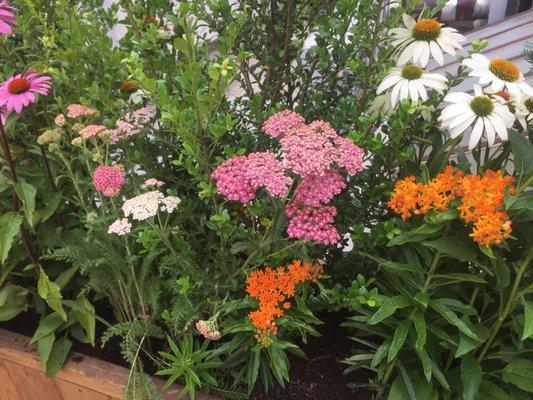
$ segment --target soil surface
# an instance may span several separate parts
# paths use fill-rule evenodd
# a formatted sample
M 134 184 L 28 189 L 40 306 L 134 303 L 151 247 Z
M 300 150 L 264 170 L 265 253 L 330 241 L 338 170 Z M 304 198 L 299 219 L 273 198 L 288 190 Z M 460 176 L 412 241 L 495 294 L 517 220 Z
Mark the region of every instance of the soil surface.
M 354 343 L 348 339 L 348 331 L 339 325 L 345 320 L 341 314 L 326 314 L 318 317 L 325 323 L 318 327 L 321 337 L 308 337 L 308 344 L 300 346 L 307 356 L 308 360 L 290 355 L 290 382 L 283 388 L 277 386 L 270 389 L 269 393 L 265 394 L 260 383 L 249 400 L 373 400 L 372 392 L 361 389 L 352 390 L 347 386 L 350 381 L 364 382 L 368 381 L 369 376 L 363 372 L 353 373 L 347 376 L 342 374 L 346 366 L 341 361 L 345 358 L 350 356 Z M 120 352 L 120 338 L 113 338 L 103 349 L 99 346 L 95 347 L 74 340 L 73 351 L 120 365 L 126 366 Z M 26 312 L 7 322 L 0 322 L 0 327 L 32 337 L 40 318 L 36 313 Z M 102 324 L 97 323 L 97 337 L 103 333 Z M 109 310 L 96 310 L 101 313 L 109 315 Z M 148 372 L 153 372 L 153 368 L 145 364 Z
M 353 342 L 348 339 L 348 331 L 339 325 L 345 320 L 340 314 L 326 314 L 318 317 L 325 323 L 317 329 L 321 332 L 321 337 L 309 337 L 307 345 L 301 346 L 302 350 L 307 354 L 308 360 L 293 356 L 289 356 L 290 362 L 290 381 L 284 389 L 277 386 L 266 395 L 258 384 L 250 400 L 373 400 L 373 392 L 360 389 L 351 390 L 347 384 L 352 381 L 367 382 L 369 377 L 365 372 L 353 373 L 347 376 L 342 373 L 347 366 L 340 361 L 352 354 Z

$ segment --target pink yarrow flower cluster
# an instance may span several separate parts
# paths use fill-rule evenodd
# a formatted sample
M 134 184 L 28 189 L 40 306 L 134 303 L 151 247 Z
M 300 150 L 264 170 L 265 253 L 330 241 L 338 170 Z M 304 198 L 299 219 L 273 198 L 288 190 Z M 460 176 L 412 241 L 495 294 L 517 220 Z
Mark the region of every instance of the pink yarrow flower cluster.
M 80 119 L 86 117 L 98 117 L 101 113 L 96 109 L 79 104 L 70 104 L 67 108 L 67 117 L 74 119 Z
M 108 197 L 116 197 L 119 193 L 125 181 L 125 174 L 121 165 L 112 165 L 110 166 L 98 166 L 93 173 L 93 185 L 97 191 Z
M 349 139 L 339 136 L 327 122 L 315 121 L 308 125 L 304 123 L 303 117 L 295 112 L 287 110 L 275 114 L 264 123 L 262 129 L 266 134 L 280 139 L 282 163 L 273 153 L 253 153 L 247 156 L 236 156 L 226 161 L 215 170 L 212 177 L 216 182 L 219 193 L 231 200 L 245 203 L 255 198 L 258 188 L 264 187 L 271 196 L 286 197 L 293 181 L 289 173 L 298 175 L 302 178 L 295 190 L 292 202 L 286 206 L 286 215 L 290 218 L 287 232 L 290 238 L 304 239 L 327 245 L 335 244 L 340 240 L 340 236 L 333 224 L 337 211 L 335 207 L 327 204 L 346 187 L 346 179 L 338 170 L 343 169 L 351 176 L 361 171 L 363 162 L 363 151 Z
M 106 127 L 101 125 L 89 125 L 79 131 L 79 135 L 85 139 L 91 138 L 89 137 L 97 136 L 105 134 L 106 130 Z
M 0 34 L 7 35 L 11 35 L 13 26 L 17 24 L 15 19 L 15 15 L 12 11 L 17 9 L 11 6 L 10 6 L 9 2 L 5 0 L 0 1 Z
M 156 107 L 149 105 L 127 114 L 116 122 L 115 129 L 110 131 L 110 135 L 112 143 L 116 143 L 123 139 L 138 135 L 144 130 L 146 126 L 156 115 Z
M 196 324 L 196 328 L 199 333 L 207 339 L 210 340 L 219 340 L 221 337 L 220 331 L 217 329 L 216 325 L 213 321 L 209 320 L 199 320 Z
M 274 154 L 267 152 L 252 153 L 247 156 L 236 156 L 226 161 L 217 168 L 211 176 L 216 182 L 219 193 L 231 200 L 246 203 L 254 199 L 258 189 L 265 188 L 270 195 L 276 197 L 283 197 L 287 195 L 290 186 L 293 180 L 289 176 L 285 175 L 285 170 L 282 163 L 278 160 Z
M 39 94 L 45 96 L 48 94 L 51 88 L 51 77 L 44 75 L 38 75 L 35 71 L 31 70 L 23 74 L 16 75 L 10 78 L 0 86 L 0 106 L 5 106 L 5 110 L 9 113 L 12 112 L 21 113 L 24 108 L 36 102 L 36 98 L 35 94 Z

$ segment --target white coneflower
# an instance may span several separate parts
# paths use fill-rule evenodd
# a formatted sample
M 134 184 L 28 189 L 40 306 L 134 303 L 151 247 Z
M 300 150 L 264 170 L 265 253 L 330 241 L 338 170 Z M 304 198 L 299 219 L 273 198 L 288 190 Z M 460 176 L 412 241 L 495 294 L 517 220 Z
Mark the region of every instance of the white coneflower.
M 504 142 L 508 138 L 507 129 L 512 127 L 516 117 L 511 113 L 503 101 L 495 97 L 491 97 L 483 93 L 479 85 L 474 85 L 474 96 L 466 93 L 450 93 L 444 99 L 445 102 L 452 103 L 443 109 L 439 119 L 444 127 L 451 131 L 451 137 L 454 138 L 465 132 L 469 127 L 473 125 L 468 146 L 470 150 L 474 148 L 480 140 L 485 131 L 489 146 L 493 146 L 497 134 Z
M 402 67 L 393 67 L 388 74 L 380 84 L 377 89 L 377 95 L 392 87 L 390 95 L 392 107 L 395 107 L 401 100 L 409 99 L 416 102 L 420 99 L 425 102 L 428 98 L 426 87 L 437 90 L 440 93 L 447 88 L 446 84 L 447 80 L 443 75 L 426 72 L 421 68 L 412 64 L 408 64 Z
M 463 60 L 463 64 L 473 70 L 468 75 L 479 78 L 479 84 L 483 86 L 490 85 L 490 91 L 494 93 L 504 90 L 508 91 L 510 95 L 521 101 L 522 93 L 533 96 L 533 88 L 525 81 L 524 77 L 519 68 L 516 64 L 506 59 L 495 59 L 491 61 L 483 55 L 479 54 L 472 54 L 470 58 Z
M 402 19 L 405 27 L 394 28 L 389 31 L 394 35 L 392 45 L 400 47 L 401 53 L 398 59 L 398 65 L 403 65 L 410 61 L 414 63 L 419 63 L 422 67 L 426 67 L 429 61 L 430 55 L 442 66 L 444 63 L 443 51 L 453 56 L 455 55 L 455 49 L 462 49 L 461 43 L 467 39 L 455 29 L 443 26 L 435 19 L 422 19 L 417 22 L 407 14 L 403 14 Z

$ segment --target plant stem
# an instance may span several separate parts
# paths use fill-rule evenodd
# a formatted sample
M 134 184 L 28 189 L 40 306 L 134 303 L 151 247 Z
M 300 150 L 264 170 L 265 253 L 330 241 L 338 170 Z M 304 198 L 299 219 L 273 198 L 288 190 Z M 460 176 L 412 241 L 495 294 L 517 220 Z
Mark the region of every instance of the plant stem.
M 438 251 L 435 256 L 428 272 L 428 276 L 427 276 L 423 286 L 422 288 L 422 292 L 426 292 L 430 285 L 433 278 L 433 276 L 438 266 L 442 253 Z
M 485 345 L 482 350 L 477 359 L 478 363 L 482 361 L 487 352 L 490 348 L 498 333 L 503 323 L 511 311 L 515 302 L 516 298 L 517 291 L 522 278 L 525 272 L 529 266 L 533 258 L 533 246 L 531 246 L 528 251 L 526 257 L 520 267 L 518 271 L 512 288 L 503 311 L 498 317 L 494 323 L 491 329 L 491 334 Z

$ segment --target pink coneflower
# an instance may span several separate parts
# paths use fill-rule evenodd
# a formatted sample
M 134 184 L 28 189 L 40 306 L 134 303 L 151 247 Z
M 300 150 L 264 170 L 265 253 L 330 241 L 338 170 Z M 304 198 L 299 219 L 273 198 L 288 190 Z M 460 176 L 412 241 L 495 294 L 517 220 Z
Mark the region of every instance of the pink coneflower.
M 15 111 L 17 114 L 21 112 L 23 108 L 36 101 L 35 93 L 45 96 L 47 95 L 51 88 L 51 80 L 50 76 L 38 75 L 35 71 L 31 70 L 24 74 L 20 74 L 12 77 L 0 86 L 0 104 L 5 105 L 8 112 Z
M 0 34 L 8 35 L 12 35 L 12 28 L 16 23 L 15 18 L 15 14 L 9 10 L 15 10 L 15 7 L 10 6 L 8 2 L 4 0 L 5 1 L 0 1 Z

